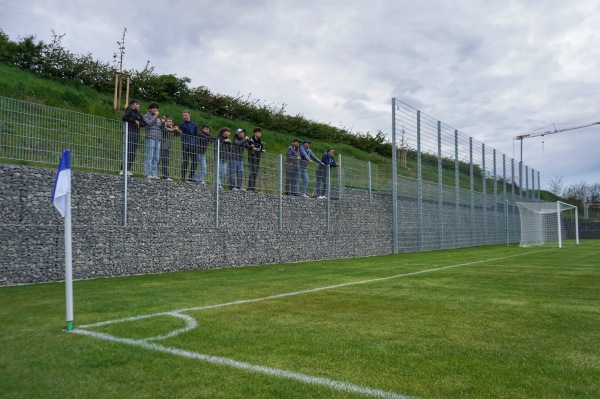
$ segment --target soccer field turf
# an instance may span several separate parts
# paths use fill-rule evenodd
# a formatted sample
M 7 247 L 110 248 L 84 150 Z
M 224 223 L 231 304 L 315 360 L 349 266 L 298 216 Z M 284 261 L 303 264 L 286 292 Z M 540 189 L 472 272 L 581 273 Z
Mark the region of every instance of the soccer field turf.
M 0 397 L 17 398 L 45 397 L 126 398 L 357 398 L 361 397 L 422 398 L 591 398 L 600 396 L 600 241 L 586 240 L 580 245 L 556 249 L 495 246 L 377 257 L 186 272 L 81 281 L 74 282 L 75 331 L 64 332 L 64 284 L 55 283 L 0 288 L 1 356 Z

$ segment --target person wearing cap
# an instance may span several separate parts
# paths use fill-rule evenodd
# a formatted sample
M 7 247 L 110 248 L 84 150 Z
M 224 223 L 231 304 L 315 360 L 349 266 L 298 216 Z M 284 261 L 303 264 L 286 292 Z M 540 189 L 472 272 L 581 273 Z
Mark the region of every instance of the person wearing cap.
M 298 192 L 299 168 L 301 158 L 299 149 L 300 143 L 300 139 L 293 139 L 292 144 L 287 148 L 286 152 L 285 169 L 286 173 L 285 186 L 285 194 L 299 196 Z
M 150 179 L 159 179 L 158 174 L 158 164 L 160 157 L 160 152 L 162 136 L 162 130 L 164 127 L 164 123 L 159 116 L 159 106 L 156 102 L 151 102 L 148 107 L 148 112 L 142 117 L 146 126 L 146 142 L 145 155 L 144 172 L 146 177 Z
M 248 185 L 248 191 L 255 191 L 256 179 L 258 175 L 259 167 L 260 160 L 262 152 L 265 152 L 264 144 L 261 138 L 262 134 L 262 129 L 259 127 L 255 127 L 253 131 L 253 136 L 248 142 L 250 146 L 248 153 L 248 163 L 250 171 L 249 170 Z
M 322 199 L 326 199 L 325 195 L 328 188 L 327 175 L 331 173 L 331 168 L 340 166 L 339 163 L 336 163 L 334 157 L 334 150 L 330 148 L 323 155 L 321 160 L 321 164 L 317 167 L 316 174 L 316 194 L 317 198 Z
M 242 186 L 243 174 L 243 157 L 244 149 L 251 147 L 248 142 L 249 138 L 245 136 L 245 130 L 240 128 L 236 130 L 236 134 L 233 139 L 232 151 L 229 172 L 229 184 L 230 190 L 235 191 L 243 190 Z
M 310 146 L 311 142 L 307 140 L 304 140 L 299 148 L 300 152 L 301 159 L 300 164 L 300 178 L 302 181 L 302 191 L 301 196 L 307 198 L 307 191 L 309 179 L 307 171 L 307 167 L 309 163 L 315 161 L 321 164 L 321 160 L 311 151 Z
M 194 180 L 202 184 L 205 184 L 205 179 L 207 167 L 206 156 L 206 151 L 210 142 L 215 140 L 215 138 L 209 134 L 210 128 L 209 124 L 203 124 L 198 132 L 197 161 L 199 172 L 198 174 L 196 170 L 194 170 L 195 175 Z

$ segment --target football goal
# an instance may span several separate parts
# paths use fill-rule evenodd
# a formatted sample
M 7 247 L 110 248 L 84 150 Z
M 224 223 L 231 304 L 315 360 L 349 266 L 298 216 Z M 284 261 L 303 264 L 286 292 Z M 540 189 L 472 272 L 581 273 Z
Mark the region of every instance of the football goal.
M 555 203 L 550 203 L 516 202 L 519 210 L 521 229 L 521 238 L 520 247 L 541 246 L 558 246 L 560 249 L 566 242 L 579 244 L 578 223 L 578 207 L 558 201 Z

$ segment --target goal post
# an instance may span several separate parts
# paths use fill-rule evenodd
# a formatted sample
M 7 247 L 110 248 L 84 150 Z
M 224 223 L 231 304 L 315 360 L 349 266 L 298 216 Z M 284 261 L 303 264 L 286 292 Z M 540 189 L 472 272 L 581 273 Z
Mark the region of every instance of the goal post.
M 519 210 L 521 229 L 521 238 L 520 247 L 541 246 L 552 246 L 560 248 L 567 243 L 572 243 L 579 244 L 578 223 L 578 211 L 576 206 L 559 201 L 555 203 L 545 202 L 516 202 Z

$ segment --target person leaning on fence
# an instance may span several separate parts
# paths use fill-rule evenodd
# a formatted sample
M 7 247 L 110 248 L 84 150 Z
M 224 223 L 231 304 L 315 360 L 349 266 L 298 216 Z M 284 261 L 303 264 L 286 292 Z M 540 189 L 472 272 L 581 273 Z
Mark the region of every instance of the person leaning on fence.
M 300 144 L 300 140 L 296 139 L 293 139 L 292 144 L 288 147 L 286 151 L 285 168 L 286 173 L 285 184 L 285 195 L 291 195 L 298 196 L 299 172 L 300 161 L 301 159 L 299 148 Z
M 139 142 L 140 132 L 140 128 L 145 126 L 142 114 L 139 112 L 140 104 L 139 100 L 132 99 L 122 118 L 123 121 L 127 122 L 128 126 L 127 156 L 127 163 L 126 167 L 127 175 L 132 175 L 131 167 L 135 160 L 136 152 Z M 121 176 L 124 172 L 123 166 L 121 163 Z
M 229 186 L 231 190 L 236 191 L 242 190 L 243 170 L 243 161 L 244 149 L 250 149 L 249 141 L 249 137 L 245 137 L 245 129 L 238 128 L 236 134 L 233 138 L 233 144 L 231 148 L 232 152 L 231 157 L 229 173 Z
M 248 178 L 248 191 L 255 191 L 256 179 L 258 175 L 259 169 L 259 165 L 262 152 L 265 152 L 264 144 L 261 138 L 262 134 L 262 129 L 259 127 L 255 127 L 253 131 L 253 137 L 249 139 L 248 144 L 249 142 L 250 148 L 248 154 L 249 177 Z
M 229 138 L 231 132 L 228 127 L 221 128 L 217 139 L 219 142 L 219 150 L 218 154 L 219 158 L 218 171 L 218 179 L 217 183 L 218 189 L 223 189 L 222 184 L 225 178 L 227 169 L 228 162 L 231 160 L 231 150 L 232 144 Z M 215 145 L 215 152 L 217 148 Z
M 301 193 L 303 197 L 308 197 L 307 192 L 308 185 L 309 179 L 307 171 L 307 167 L 309 163 L 315 161 L 322 165 L 322 161 L 317 158 L 311 150 L 310 147 L 311 142 L 307 140 L 304 140 L 299 148 L 300 152 L 301 159 L 300 164 L 300 178 L 302 181 L 302 193 Z
M 143 117 L 144 123 L 146 124 L 145 151 L 145 155 L 144 172 L 146 177 L 150 179 L 158 179 L 158 163 L 160 158 L 160 154 L 162 135 L 162 131 L 164 127 L 164 123 L 159 116 L 159 105 L 153 101 L 148 107 L 148 112 Z
M 325 195 L 327 192 L 327 176 L 328 168 L 331 172 L 331 168 L 340 166 L 339 163 L 336 163 L 334 157 L 334 149 L 328 149 L 323 155 L 321 160 L 321 164 L 317 167 L 316 174 L 316 194 L 317 198 L 322 199 L 326 198 Z
M 182 181 L 194 181 L 193 179 L 196 168 L 198 149 L 198 128 L 196 124 L 191 121 L 191 112 L 188 110 L 184 110 L 182 114 L 184 121 L 179 126 L 181 132 L 182 154 L 181 177 Z M 188 173 L 188 163 L 192 165 Z
M 174 119 L 171 117 L 163 117 L 162 120 L 166 123 L 162 132 L 163 136 L 162 137 L 160 153 L 160 163 L 162 174 L 162 178 L 170 181 L 171 180 L 168 169 L 169 167 L 170 149 L 172 148 L 174 136 L 179 136 L 181 132 L 178 127 L 174 125 Z
M 199 172 L 195 174 L 195 180 L 201 184 L 205 184 L 205 179 L 207 167 L 206 156 L 206 151 L 210 142 L 216 139 L 209 134 L 210 126 L 207 124 L 203 124 L 198 134 L 198 150 L 197 161 Z

